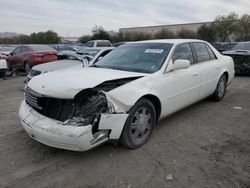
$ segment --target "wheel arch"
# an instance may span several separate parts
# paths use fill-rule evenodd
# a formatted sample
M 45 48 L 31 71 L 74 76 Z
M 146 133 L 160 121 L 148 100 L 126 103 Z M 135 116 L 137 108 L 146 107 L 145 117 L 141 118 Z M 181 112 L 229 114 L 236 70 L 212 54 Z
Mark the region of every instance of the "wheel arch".
M 225 75 L 227 80 L 227 84 L 229 79 L 229 74 L 227 70 L 223 70 L 223 71 L 220 77 L 223 75 Z
M 154 95 L 150 94 L 145 94 L 147 95 L 142 96 L 139 100 L 143 98 L 148 99 L 154 106 L 156 113 L 156 120 L 158 121 L 161 114 L 162 108 L 162 106 L 160 101 L 158 97 Z

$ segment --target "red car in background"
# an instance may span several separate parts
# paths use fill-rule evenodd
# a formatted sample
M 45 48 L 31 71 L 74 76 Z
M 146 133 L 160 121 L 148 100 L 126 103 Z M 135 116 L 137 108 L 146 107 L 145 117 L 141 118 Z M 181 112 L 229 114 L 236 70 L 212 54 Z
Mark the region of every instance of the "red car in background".
M 57 51 L 50 47 L 51 46 L 43 45 L 23 45 L 15 48 L 10 54 L 10 55 L 7 59 L 8 70 L 12 70 L 13 68 L 17 69 L 21 69 L 25 70 L 26 73 L 29 73 L 30 69 L 34 66 L 40 64 L 49 62 L 57 60 Z

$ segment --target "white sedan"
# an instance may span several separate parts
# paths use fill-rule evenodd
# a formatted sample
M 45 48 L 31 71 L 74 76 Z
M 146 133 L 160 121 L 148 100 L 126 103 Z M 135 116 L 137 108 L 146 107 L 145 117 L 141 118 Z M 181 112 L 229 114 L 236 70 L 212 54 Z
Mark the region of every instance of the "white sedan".
M 198 101 L 210 96 L 216 101 L 222 100 L 225 94 L 227 85 L 231 83 L 234 77 L 234 64 L 232 58 L 221 54 L 205 41 L 195 40 L 175 39 L 171 40 L 156 40 L 128 43 L 114 50 L 91 67 L 77 70 L 70 69 L 58 72 L 53 72 L 35 77 L 28 83 L 25 93 L 25 99 L 21 105 L 19 113 L 22 126 L 32 138 L 49 146 L 71 150 L 84 151 L 97 146 L 107 141 L 118 140 L 128 148 L 137 148 L 145 144 L 149 139 L 157 122 L 162 118 Z
M 2 77 L 6 76 L 6 73 L 8 69 L 7 62 L 6 60 L 10 52 L 11 51 L 3 51 L 5 52 L 0 52 L 0 77 L 4 76 Z

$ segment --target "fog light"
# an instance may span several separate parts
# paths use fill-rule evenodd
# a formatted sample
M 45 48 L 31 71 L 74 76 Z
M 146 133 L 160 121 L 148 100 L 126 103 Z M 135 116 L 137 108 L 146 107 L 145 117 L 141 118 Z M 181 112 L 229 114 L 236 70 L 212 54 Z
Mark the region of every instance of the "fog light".
M 90 142 L 91 146 L 92 145 L 96 143 L 99 142 L 107 137 L 108 137 L 109 133 L 109 130 L 104 130 L 96 132 L 93 136 L 94 137 Z

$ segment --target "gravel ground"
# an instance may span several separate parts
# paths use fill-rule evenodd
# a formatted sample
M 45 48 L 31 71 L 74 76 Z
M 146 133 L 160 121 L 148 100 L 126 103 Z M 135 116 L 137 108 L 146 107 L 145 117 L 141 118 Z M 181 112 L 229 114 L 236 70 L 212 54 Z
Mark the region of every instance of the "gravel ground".
M 23 87 L 24 77 L 15 77 L 0 81 L 0 187 L 34 187 L 38 188 L 43 187 L 122 187 L 126 188 L 143 187 L 200 187 L 250 188 L 250 77 L 237 77 L 229 88 L 223 101 L 219 103 L 213 102 L 207 99 L 183 110 L 161 121 L 155 130 L 149 142 L 144 146 L 136 150 L 129 150 L 119 145 L 106 144 L 94 150 L 85 152 L 75 152 L 57 149 L 40 144 L 28 137 L 20 125 L 18 117 L 18 109 L 23 96 L 19 88 Z

